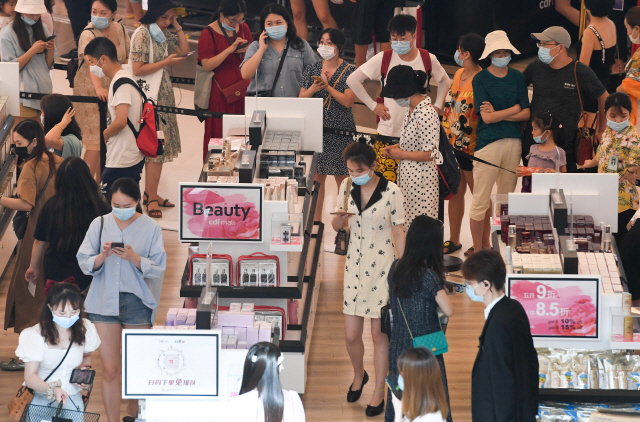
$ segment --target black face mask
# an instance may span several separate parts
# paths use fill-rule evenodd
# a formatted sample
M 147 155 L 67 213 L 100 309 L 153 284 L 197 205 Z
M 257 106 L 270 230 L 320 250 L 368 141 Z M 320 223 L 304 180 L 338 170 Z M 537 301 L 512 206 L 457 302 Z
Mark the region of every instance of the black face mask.
M 28 147 L 22 147 L 14 146 L 14 152 L 17 157 L 21 159 L 25 159 L 29 157 L 30 153 L 28 151 Z

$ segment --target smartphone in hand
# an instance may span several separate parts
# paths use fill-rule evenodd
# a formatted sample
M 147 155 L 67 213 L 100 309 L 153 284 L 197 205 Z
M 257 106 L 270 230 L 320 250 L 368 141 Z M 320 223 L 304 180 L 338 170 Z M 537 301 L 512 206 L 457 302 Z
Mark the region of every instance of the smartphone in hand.
M 53 35 L 49 37 L 44 40 L 44 42 L 48 42 L 56 38 L 57 35 Z
M 393 373 L 390 373 L 386 380 L 385 380 L 391 392 L 400 400 L 402 400 L 403 391 L 402 391 L 398 385 L 398 375 Z
M 124 249 L 125 245 L 123 242 L 112 242 L 111 245 L 111 249 L 118 248 L 120 248 Z
M 74 369 L 71 374 L 70 383 L 75 384 L 91 384 L 93 383 L 96 371 L 92 370 Z

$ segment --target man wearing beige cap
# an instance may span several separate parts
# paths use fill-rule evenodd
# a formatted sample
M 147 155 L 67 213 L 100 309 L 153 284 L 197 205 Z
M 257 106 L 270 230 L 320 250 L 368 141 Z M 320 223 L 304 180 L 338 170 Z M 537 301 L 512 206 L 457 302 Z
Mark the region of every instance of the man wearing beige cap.
M 541 33 L 531 33 L 532 38 L 538 41 L 538 59 L 530 63 L 524 72 L 524 76 L 528 84 L 533 84 L 533 97 L 531 103 L 531 118 L 543 111 L 550 111 L 555 118 L 559 119 L 562 126 L 560 138 L 555 140 L 557 144 L 565 150 L 567 161 L 567 170 L 572 173 L 577 171 L 574 147 L 574 141 L 581 112 L 581 104 L 598 103 L 599 135 L 606 129 L 606 119 L 604 111 L 604 103 L 608 94 L 592 69 L 585 65 L 569 57 L 567 50 L 571 44 L 571 38 L 569 34 L 564 28 L 556 26 L 547 29 Z M 530 147 L 534 143 L 531 131 L 531 122 L 529 121 L 525 130 L 522 148 L 522 156 L 525 163 Z

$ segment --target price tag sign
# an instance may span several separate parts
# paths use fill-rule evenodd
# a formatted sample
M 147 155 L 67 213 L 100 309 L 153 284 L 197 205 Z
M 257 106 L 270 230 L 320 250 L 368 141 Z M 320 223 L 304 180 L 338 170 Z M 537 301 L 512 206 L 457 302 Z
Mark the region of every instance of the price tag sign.
M 546 338 L 573 338 L 598 339 L 599 333 L 599 292 L 600 278 L 596 276 L 571 276 L 553 275 L 525 276 L 520 275 L 507 277 L 508 296 L 521 303 L 530 321 L 531 333 L 533 337 Z

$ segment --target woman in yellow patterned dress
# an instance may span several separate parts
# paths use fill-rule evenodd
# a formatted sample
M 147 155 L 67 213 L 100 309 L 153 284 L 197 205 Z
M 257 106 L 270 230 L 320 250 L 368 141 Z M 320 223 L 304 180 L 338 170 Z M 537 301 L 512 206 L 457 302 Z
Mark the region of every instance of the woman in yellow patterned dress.
M 632 102 L 627 94 L 616 92 L 608 97 L 605 103 L 605 110 L 608 126 L 602 136 L 602 140 L 595 158 L 585 161 L 584 168 L 588 168 L 598 166 L 598 173 L 618 173 L 619 177 L 618 194 L 618 231 L 613 235 L 619 248 L 628 231 L 627 224 L 634 215 L 639 206 L 639 196 L 635 185 L 637 174 L 640 169 L 640 135 L 634 125 L 629 123 L 632 106 Z
M 190 49 L 188 42 L 182 29 L 176 19 L 175 9 L 177 5 L 168 0 L 149 0 L 147 13 L 141 19 L 142 24 L 134 33 L 132 37 L 130 56 L 134 77 L 150 75 L 162 69 L 163 73 L 157 100 L 158 105 L 171 107 L 175 107 L 175 99 L 169 73 L 167 67 L 181 63 Z M 175 207 L 169 200 L 158 196 L 158 186 L 162 170 L 163 163 L 170 162 L 181 152 L 180 135 L 175 114 L 160 114 L 160 129 L 164 134 L 164 154 L 155 158 L 146 157 L 145 170 L 145 183 L 144 202 L 147 206 L 147 214 L 153 218 L 162 218 L 162 211 L 157 207 Z M 153 44 L 153 57 L 149 58 L 151 45 Z M 170 49 L 175 53 L 169 54 Z
M 127 61 L 129 50 L 130 39 L 123 25 L 115 22 L 115 15 L 117 7 L 117 0 L 95 0 L 92 5 L 91 12 L 91 22 L 85 28 L 81 34 L 78 43 L 78 61 L 79 67 L 74 80 L 74 95 L 81 96 L 98 96 L 101 100 L 106 101 L 111 80 L 106 76 L 99 78 L 89 72 L 89 63 L 84 61 L 84 50 L 87 44 L 96 37 L 107 37 L 113 42 L 117 50 L 118 60 L 121 64 Z M 76 118 L 81 129 L 83 146 L 85 150 L 84 160 L 87 164 L 93 177 L 99 182 L 100 178 L 100 126 L 98 108 L 98 104 L 82 103 L 75 103 Z

